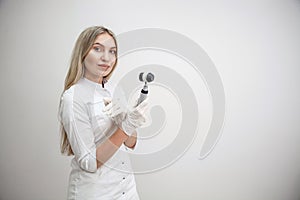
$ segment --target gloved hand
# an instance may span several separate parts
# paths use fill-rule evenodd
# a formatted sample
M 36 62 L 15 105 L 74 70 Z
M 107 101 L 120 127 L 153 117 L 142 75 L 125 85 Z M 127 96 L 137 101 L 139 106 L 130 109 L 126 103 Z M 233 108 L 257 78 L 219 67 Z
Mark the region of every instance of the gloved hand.
M 127 113 L 127 109 L 125 105 L 124 107 L 124 104 L 122 104 L 120 99 L 113 99 L 109 97 L 104 97 L 103 99 L 105 106 L 102 111 L 117 124 L 120 124 L 124 119 Z
M 146 121 L 146 113 L 148 110 L 148 98 L 146 98 L 143 102 L 129 110 L 124 109 L 124 106 L 121 105 L 120 101 L 112 101 L 108 104 L 107 104 L 103 110 L 103 112 L 109 116 L 117 125 L 120 129 L 121 129 L 129 136 L 133 134 L 136 130 L 138 128 L 142 126 Z
M 148 111 L 149 107 L 148 102 L 148 98 L 146 98 L 143 102 L 133 108 L 132 110 L 128 111 L 128 112 L 125 118 L 122 122 L 120 127 L 126 134 L 130 136 L 131 135 L 136 131 L 136 129 L 140 127 L 146 123 L 146 114 Z

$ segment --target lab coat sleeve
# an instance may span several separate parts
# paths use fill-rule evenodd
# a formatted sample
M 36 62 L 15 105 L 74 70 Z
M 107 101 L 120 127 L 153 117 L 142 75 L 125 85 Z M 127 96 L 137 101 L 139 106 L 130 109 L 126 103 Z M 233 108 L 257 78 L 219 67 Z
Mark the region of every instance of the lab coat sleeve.
M 94 139 L 94 135 L 91 126 L 87 110 L 84 104 L 74 101 L 72 92 L 66 93 L 62 96 L 61 103 L 61 120 L 64 128 L 67 134 L 68 139 L 74 154 L 75 158 L 79 165 L 82 169 L 88 172 L 96 172 L 97 170 L 96 147 Z

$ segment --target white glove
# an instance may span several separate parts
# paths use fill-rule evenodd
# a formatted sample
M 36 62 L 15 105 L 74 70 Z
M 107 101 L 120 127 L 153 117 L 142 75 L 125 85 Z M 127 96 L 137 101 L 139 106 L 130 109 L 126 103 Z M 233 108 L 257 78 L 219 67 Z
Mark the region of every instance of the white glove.
M 109 97 L 104 97 L 103 99 L 105 106 L 102 111 L 117 124 L 119 124 L 124 120 L 127 113 L 127 108 L 121 103 L 120 99 L 112 99 Z
M 130 136 L 131 135 L 136 131 L 136 129 L 140 127 L 146 123 L 146 114 L 148 111 L 149 107 L 148 102 L 148 98 L 146 98 L 143 102 L 136 106 L 130 111 L 128 111 L 126 116 L 125 117 L 125 118 L 121 123 L 119 127 L 120 128 L 128 135 Z
M 137 128 L 141 127 L 146 121 L 146 113 L 148 110 L 148 98 L 145 99 L 142 103 L 137 106 L 136 106 L 130 111 L 123 105 L 121 104 L 120 100 L 116 99 L 117 100 L 112 100 L 108 98 L 103 99 L 106 105 L 103 110 L 103 112 L 115 122 L 119 128 L 123 130 L 129 136 L 133 134 Z

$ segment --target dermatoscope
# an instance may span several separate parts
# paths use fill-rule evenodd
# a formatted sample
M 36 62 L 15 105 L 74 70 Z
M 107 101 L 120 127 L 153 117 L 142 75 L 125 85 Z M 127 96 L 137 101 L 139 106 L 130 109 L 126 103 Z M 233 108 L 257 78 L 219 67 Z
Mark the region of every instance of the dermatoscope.
M 139 75 L 139 80 L 142 82 L 144 82 L 144 85 L 141 91 L 140 96 L 138 100 L 137 106 L 138 105 L 143 101 L 145 100 L 148 94 L 148 84 L 146 83 L 149 83 L 153 81 L 154 79 L 154 74 L 150 73 L 151 72 L 147 73 L 141 72 Z

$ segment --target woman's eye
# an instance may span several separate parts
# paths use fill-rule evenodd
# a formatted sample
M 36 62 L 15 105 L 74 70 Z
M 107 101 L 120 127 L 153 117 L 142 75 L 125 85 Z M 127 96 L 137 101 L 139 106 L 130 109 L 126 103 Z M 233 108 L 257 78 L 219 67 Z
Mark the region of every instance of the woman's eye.
M 116 54 L 116 50 L 112 50 L 110 51 L 112 54 Z
M 99 47 L 94 47 L 94 50 L 98 52 L 100 52 L 102 49 Z

